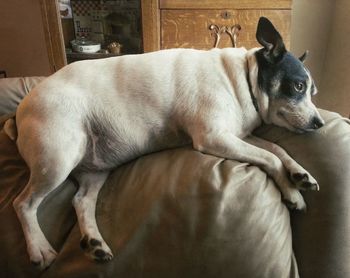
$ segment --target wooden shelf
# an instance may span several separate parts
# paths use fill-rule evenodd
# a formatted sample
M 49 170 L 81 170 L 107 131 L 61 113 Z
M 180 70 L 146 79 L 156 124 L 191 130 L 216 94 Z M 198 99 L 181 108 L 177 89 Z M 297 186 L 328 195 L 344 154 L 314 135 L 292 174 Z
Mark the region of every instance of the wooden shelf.
M 122 54 L 104 53 L 87 53 L 70 52 L 66 53 L 68 63 L 69 63 L 81 60 L 93 59 L 97 59 L 113 57 L 119 56 Z

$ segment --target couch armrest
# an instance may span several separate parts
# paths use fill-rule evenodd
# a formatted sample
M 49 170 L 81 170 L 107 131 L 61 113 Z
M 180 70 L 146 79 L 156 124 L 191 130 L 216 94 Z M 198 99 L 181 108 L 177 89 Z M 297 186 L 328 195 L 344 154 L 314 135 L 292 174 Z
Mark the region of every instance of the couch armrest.
M 349 257 L 350 253 L 350 206 L 350 121 L 337 114 L 320 109 L 321 116 L 326 120 L 326 125 L 316 132 L 299 135 L 275 127 L 267 126 L 260 128 L 256 134 L 280 145 L 316 178 L 320 186 L 320 192 L 303 192 L 308 208 L 306 214 L 296 213 L 291 214 L 293 237 L 293 245 L 299 268 L 300 277 L 350 277 Z
M 46 77 L 18 77 L 14 78 L 0 78 L 0 116 L 5 114 L 12 113 L 16 110 L 17 106 L 27 93 L 36 85 Z

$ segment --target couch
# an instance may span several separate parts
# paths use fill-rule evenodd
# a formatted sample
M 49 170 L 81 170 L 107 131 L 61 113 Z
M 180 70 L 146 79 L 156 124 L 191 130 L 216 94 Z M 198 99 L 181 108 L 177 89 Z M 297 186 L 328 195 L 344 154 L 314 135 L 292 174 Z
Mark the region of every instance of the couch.
M 256 130 L 255 134 L 281 145 L 319 181 L 320 192 L 302 192 L 309 208 L 306 212 L 289 211 L 281 200 L 281 195 L 271 179 L 257 167 L 248 164 L 207 155 L 192 150 L 190 146 L 166 150 L 141 157 L 116 169 L 110 176 L 99 195 L 96 214 L 98 225 L 103 236 L 115 255 L 111 262 L 102 264 L 89 260 L 79 246 L 80 234 L 75 215 L 71 202 L 78 185 L 68 179 L 41 204 L 38 213 L 39 223 L 50 242 L 58 252 L 57 258 L 49 268 L 41 272 L 30 264 L 21 227 L 12 205 L 14 198 L 24 187 L 28 178 L 28 169 L 18 153 L 15 143 L 8 138 L 2 129 L 4 122 L 11 117 L 20 101 L 42 77 L 0 79 L 0 264 L 0 277 L 222 277 L 273 278 L 294 277 L 341 278 L 350 277 L 350 121 L 335 113 L 320 110 L 327 124 L 316 132 L 305 134 L 294 134 L 281 128 L 265 125 Z

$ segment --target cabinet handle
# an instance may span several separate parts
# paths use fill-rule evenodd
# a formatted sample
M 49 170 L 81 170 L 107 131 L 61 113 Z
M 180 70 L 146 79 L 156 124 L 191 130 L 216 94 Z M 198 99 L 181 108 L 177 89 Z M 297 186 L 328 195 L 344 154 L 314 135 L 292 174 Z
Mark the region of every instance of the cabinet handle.
M 241 25 L 237 24 L 230 26 L 219 26 L 215 24 L 211 24 L 209 27 L 209 28 L 215 36 L 214 47 L 215 48 L 217 47 L 220 41 L 221 37 L 221 35 L 225 33 L 230 36 L 231 42 L 233 47 L 236 47 L 237 43 L 237 38 L 241 29 Z

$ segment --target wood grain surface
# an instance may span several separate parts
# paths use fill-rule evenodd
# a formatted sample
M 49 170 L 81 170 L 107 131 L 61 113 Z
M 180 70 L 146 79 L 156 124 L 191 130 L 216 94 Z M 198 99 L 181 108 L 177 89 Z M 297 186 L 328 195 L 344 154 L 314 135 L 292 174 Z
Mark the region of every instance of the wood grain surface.
M 292 5 L 292 0 L 160 0 L 160 8 L 163 9 L 216 9 L 219 7 L 223 9 L 291 9 Z
M 59 12 L 58 1 L 50 1 L 40 0 L 42 14 L 42 18 L 44 29 L 45 38 L 49 61 L 52 73 L 58 70 L 67 64 L 65 53 L 65 48 L 62 29 L 61 20 Z
M 160 47 L 163 49 L 172 48 L 185 48 L 208 49 L 214 47 L 215 35 L 209 28 L 210 24 L 214 24 L 220 27 L 225 26 L 229 27 L 239 23 L 241 27 L 237 41 L 237 47 L 241 47 L 250 48 L 259 46 L 255 37 L 258 20 L 262 16 L 269 18 L 279 31 L 284 39 L 287 48 L 289 48 L 290 42 L 290 10 L 257 10 L 161 10 L 161 43 Z M 230 37 L 226 34 L 222 34 L 218 47 L 232 47 Z
M 159 0 L 141 0 L 142 18 L 143 42 L 143 52 L 149 52 L 161 49 L 160 48 L 160 17 Z
M 226 9 L 291 9 L 292 0 L 160 0 L 160 9 L 215 9 L 219 8 Z

